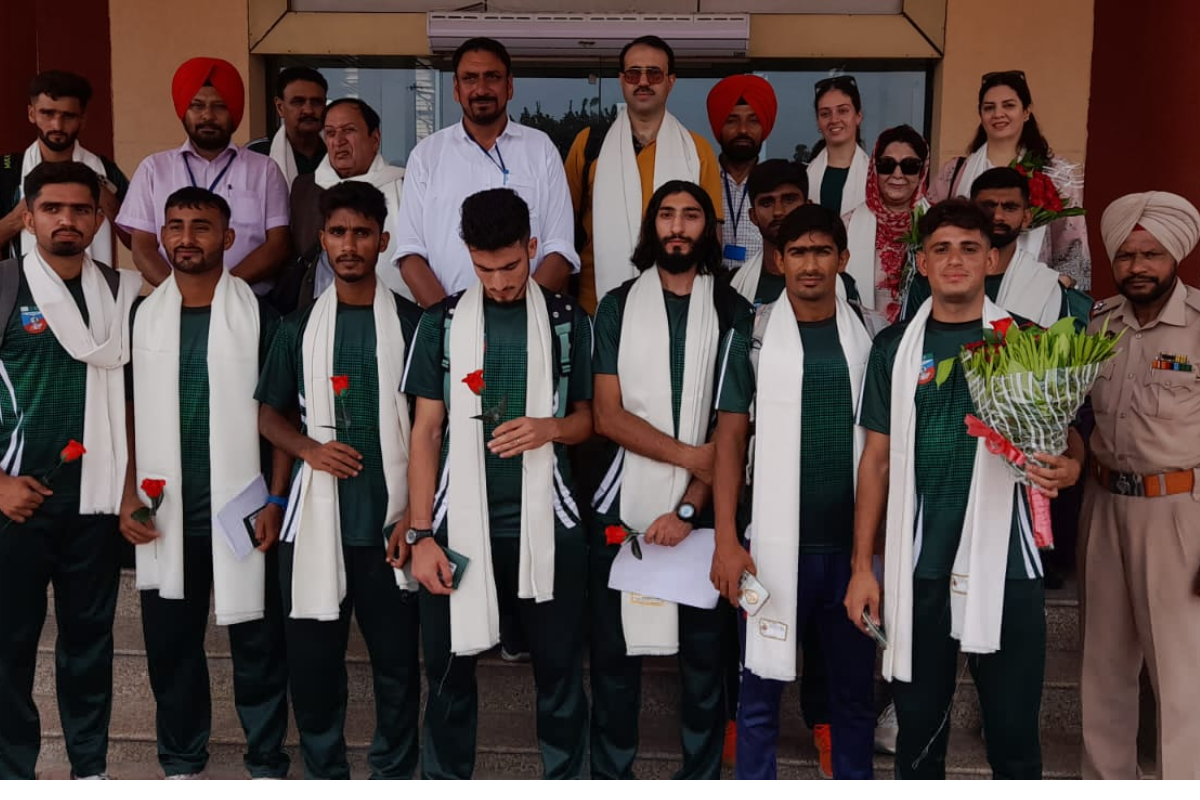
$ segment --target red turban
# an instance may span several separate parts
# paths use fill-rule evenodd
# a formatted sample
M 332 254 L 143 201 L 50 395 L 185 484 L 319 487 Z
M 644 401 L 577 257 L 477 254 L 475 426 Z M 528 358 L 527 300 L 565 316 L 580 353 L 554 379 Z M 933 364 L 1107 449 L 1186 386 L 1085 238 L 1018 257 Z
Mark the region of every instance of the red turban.
M 754 110 L 762 125 L 764 139 L 770 135 L 776 119 L 777 111 L 777 98 L 770 84 L 763 78 L 750 74 L 728 76 L 716 84 L 710 91 L 707 98 L 707 109 L 710 122 L 714 135 L 719 140 L 721 129 L 735 105 L 742 99 Z
M 238 72 L 232 64 L 222 59 L 206 57 L 196 57 L 184 62 L 177 70 L 172 81 L 172 97 L 177 114 L 182 121 L 190 103 L 200 89 L 207 83 L 211 84 L 225 102 L 232 116 L 235 129 L 239 125 L 243 115 L 245 95 L 244 85 Z

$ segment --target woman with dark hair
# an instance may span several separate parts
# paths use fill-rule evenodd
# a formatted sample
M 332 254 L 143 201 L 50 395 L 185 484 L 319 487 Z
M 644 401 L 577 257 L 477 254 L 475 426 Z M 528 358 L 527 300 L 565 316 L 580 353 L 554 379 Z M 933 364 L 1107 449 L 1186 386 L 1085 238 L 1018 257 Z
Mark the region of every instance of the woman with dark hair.
M 928 208 L 924 188 L 929 166 L 929 148 L 922 136 L 910 126 L 903 125 L 883 130 L 876 142 L 865 182 L 865 201 L 844 217 L 848 233 L 849 260 L 846 270 L 862 289 L 862 304 L 885 316 L 890 324 L 899 318 L 905 280 L 911 273 L 911 252 L 906 240 L 912 230 L 914 211 L 917 207 Z
M 822 140 L 814 150 L 815 154 L 808 166 L 809 196 L 821 205 L 839 214 L 846 214 L 862 203 L 869 158 L 859 142 L 859 131 L 862 121 L 862 102 L 855 78 L 851 75 L 837 75 L 820 80 L 815 85 L 814 107 Z
M 930 201 L 935 202 L 954 196 L 968 197 L 974 180 L 985 171 L 997 166 L 1016 166 L 1018 162 L 1032 163 L 1052 181 L 1059 194 L 1067 200 L 1066 206 L 1082 206 L 1083 175 L 1079 168 L 1053 153 L 1041 132 L 1031 108 L 1032 96 L 1023 71 L 1014 70 L 984 74 L 978 95 L 979 127 L 969 147 L 970 155 L 949 161 L 929 190 Z M 1071 279 L 1084 291 L 1090 288 L 1091 266 L 1083 215 L 1059 218 L 1047 225 L 1033 229 L 1021 235 L 1017 246 Z

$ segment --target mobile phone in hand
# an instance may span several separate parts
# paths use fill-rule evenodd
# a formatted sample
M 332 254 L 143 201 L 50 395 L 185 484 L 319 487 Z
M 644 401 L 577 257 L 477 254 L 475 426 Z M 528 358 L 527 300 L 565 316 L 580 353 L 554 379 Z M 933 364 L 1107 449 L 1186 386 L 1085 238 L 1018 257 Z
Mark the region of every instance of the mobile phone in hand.
M 756 615 L 766 603 L 771 595 L 762 584 L 758 581 L 756 577 L 747 571 L 743 571 L 739 581 L 739 605 L 749 617 Z
M 868 632 L 876 641 L 880 648 L 886 649 L 888 646 L 888 642 L 882 628 L 875 624 L 868 611 L 864 608 L 862 615 L 863 622 Z

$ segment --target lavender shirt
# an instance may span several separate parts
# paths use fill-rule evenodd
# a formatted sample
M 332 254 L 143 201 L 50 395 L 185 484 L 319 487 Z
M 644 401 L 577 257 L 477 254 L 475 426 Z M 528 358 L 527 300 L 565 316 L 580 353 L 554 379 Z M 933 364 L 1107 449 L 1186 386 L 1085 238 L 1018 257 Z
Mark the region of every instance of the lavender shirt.
M 142 231 L 158 237 L 165 220 L 165 202 L 174 191 L 192 185 L 209 188 L 228 202 L 232 212 L 231 227 L 236 233 L 234 244 L 225 254 L 224 263 L 226 269 L 233 269 L 250 253 L 265 242 L 267 230 L 289 225 L 289 196 L 287 184 L 277 165 L 271 158 L 232 144 L 211 162 L 198 155 L 189 139 L 181 147 L 152 154 L 144 159 L 135 172 L 115 223 L 127 231 Z M 271 280 L 254 284 L 255 291 L 261 295 L 270 289 Z M 160 243 L 160 253 L 167 256 Z

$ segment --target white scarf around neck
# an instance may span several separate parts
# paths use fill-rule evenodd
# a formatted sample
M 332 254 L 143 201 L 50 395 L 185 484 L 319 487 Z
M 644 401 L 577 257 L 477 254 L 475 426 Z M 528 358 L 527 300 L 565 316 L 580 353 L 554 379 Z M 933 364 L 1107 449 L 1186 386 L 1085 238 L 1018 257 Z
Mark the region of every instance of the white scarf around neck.
M 405 168 L 391 166 L 383 158 L 381 153 L 377 153 L 366 173 L 342 179 L 331 165 L 328 154 L 322 159 L 314 174 L 314 181 L 319 188 L 326 189 L 348 180 L 367 182 L 377 189 L 385 196 L 387 212 L 385 230 L 391 228 L 398 221 Z M 386 250 L 379 256 L 377 277 L 383 281 L 386 287 L 411 301 L 415 301 L 413 294 L 401 276 L 399 268 L 392 261 L 397 239 L 393 233 Z M 321 253 L 322 268 L 330 270 L 326 255 Z
M 182 297 L 173 273 L 144 301 L 134 322 L 133 345 L 137 483 L 148 477 L 167 481 L 155 522 L 160 538 L 135 548 L 138 590 L 156 590 L 163 599 L 185 599 L 182 443 L 180 424 L 180 360 Z M 209 398 L 210 497 L 213 517 L 261 473 L 257 401 L 253 399 L 259 371 L 260 312 L 257 297 L 246 282 L 221 270 L 211 305 L 207 350 Z M 240 562 L 214 526 L 211 538 L 214 605 L 218 625 L 231 625 L 263 617 L 265 604 L 265 555 L 255 549 Z
M 836 211 L 840 216 L 845 215 L 865 201 L 866 182 L 869 174 L 869 156 L 862 147 L 857 145 L 843 189 L 841 208 Z M 828 166 L 828 150 L 823 148 L 808 165 L 807 170 L 809 182 L 808 196 L 816 202 L 820 201 L 823 178 Z
M 487 650 L 499 642 L 499 609 L 492 560 L 482 421 L 471 418 L 482 412 L 482 401 L 461 378 L 484 367 L 485 330 L 483 286 L 477 282 L 468 288 L 457 304 L 449 335 L 450 364 L 448 525 L 447 540 L 450 548 L 470 559 L 471 565 L 450 597 L 451 652 L 457 655 L 473 655 Z M 541 603 L 553 600 L 555 571 L 554 474 L 555 446 L 550 442 L 522 454 L 521 516 L 518 597 Z M 546 418 L 556 413 L 552 367 L 552 342 L 547 309 L 542 290 L 530 278 L 525 295 L 527 360 L 525 417 Z
M 772 593 L 757 616 L 749 619 L 746 631 L 745 667 L 762 678 L 789 682 L 796 679 L 796 652 L 801 632 L 797 626 L 798 568 L 800 553 L 800 514 L 802 403 L 805 357 L 802 338 L 790 303 L 785 294 L 775 303 L 759 308 L 754 338 L 762 337 L 756 372 L 755 420 L 759 430 L 769 433 L 754 438 L 753 536 L 750 545 L 760 582 Z M 865 370 L 871 347 L 871 338 L 850 305 L 838 298 L 836 306 L 836 324 L 839 341 L 847 363 L 851 393 L 851 415 L 857 410 Z M 857 424 L 853 428 L 853 467 L 855 484 L 866 432 Z M 784 640 L 763 636 L 763 623 L 783 622 Z
M 299 176 L 299 172 L 293 147 L 287 137 L 285 127 L 281 125 L 272 138 L 269 151 L 269 157 L 277 164 L 281 171 L 290 191 L 290 189 L 295 179 Z
M 959 172 L 956 185 L 949 188 L 949 194 L 970 199 L 971 188 L 977 178 L 984 172 L 997 166 L 991 163 L 987 156 L 987 144 L 985 143 L 967 157 Z M 1045 240 L 1047 225 L 1020 233 L 1017 242 L 1017 250 L 1027 252 L 1037 260 L 1041 260 Z
M 593 240 L 596 292 L 598 299 L 638 274 L 630 259 L 639 238 L 646 198 L 642 194 L 642 180 L 633 146 L 632 131 L 626 108 L 622 105 L 604 140 L 596 163 L 593 193 Z M 694 139 L 689 131 L 669 112 L 665 113 L 655 140 L 653 190 L 675 178 L 699 183 L 701 166 Z
M 883 653 L 883 676 L 888 680 L 912 682 L 913 606 L 913 574 L 917 559 L 914 547 L 920 500 L 916 492 L 915 463 L 916 413 L 915 394 L 922 369 L 925 330 L 932 311 L 932 298 L 927 298 L 914 315 L 899 344 L 893 368 L 890 407 L 890 484 L 887 504 L 883 619 L 889 646 Z M 999 650 L 1007 562 L 1016 480 L 1000 456 L 989 453 L 981 438 L 977 443 L 962 534 L 950 579 L 951 635 L 959 640 L 963 653 L 989 653 Z M 983 327 L 1010 315 L 985 297 L 982 318 Z
M 101 222 L 87 251 L 94 260 L 105 265 L 115 268 L 113 246 L 113 234 L 110 220 L 105 217 Z M 101 158 L 85 149 L 77 140 L 74 145 L 72 160 L 87 166 L 103 179 L 107 179 L 106 170 Z M 36 140 L 26 150 L 23 157 L 19 191 L 20 197 L 24 196 L 23 182 L 26 175 L 44 161 L 39 145 Z M 20 248 L 23 255 L 32 253 L 36 248 L 36 240 L 32 234 L 22 228 L 20 235 Z
M 283 527 L 282 541 L 294 543 L 291 618 L 330 621 L 338 619 L 346 585 L 337 479 L 329 473 L 313 469 L 304 462 L 293 481 Z M 408 505 L 407 473 L 411 427 L 406 396 L 399 390 L 404 370 L 406 347 L 393 295 L 377 281 L 373 304 L 379 396 L 378 407 L 378 429 L 388 501 L 385 516 L 385 531 L 398 522 Z M 304 397 L 301 405 L 306 418 L 308 436 L 322 444 L 336 439 L 336 408 L 332 383 L 338 301 L 336 283 L 316 299 L 302 338 L 302 350 Z M 400 588 L 415 588 L 402 571 L 393 571 Z M 381 531 L 381 559 L 387 536 Z
M 1044 327 L 1048 327 L 1058 320 L 1062 306 L 1062 287 L 1059 281 L 1059 273 L 1040 262 L 1027 252 L 1018 247 L 1014 252 L 1012 259 L 1005 272 L 997 295 L 996 304 L 1013 314 L 1019 315 Z
M 126 434 L 124 367 L 131 355 L 129 314 L 142 286 L 141 276 L 137 271 L 119 270 L 120 285 L 115 300 L 104 276 L 91 258 L 84 253 L 81 281 L 89 320 L 85 323 L 72 295 L 62 279 L 43 259 L 36 248 L 24 257 L 22 265 L 33 298 L 58 342 L 72 358 L 87 365 L 84 407 L 84 446 L 88 454 L 81 459 L 80 514 L 116 514 L 121 505 L 128 454 Z
M 671 344 L 668 319 L 658 267 L 647 270 L 629 289 L 622 321 L 618 365 L 624 409 L 669 435 L 674 429 L 670 359 Z M 714 278 L 710 275 L 695 276 L 688 308 L 683 379 L 679 416 L 679 441 L 692 446 L 702 445 L 707 438 L 713 398 L 715 365 L 719 334 L 719 322 L 714 303 Z M 622 521 L 636 531 L 645 532 L 656 518 L 677 508 L 692 478 L 686 469 L 653 460 L 626 450 L 621 480 L 620 513 Z M 621 604 L 622 620 L 628 655 L 671 655 L 678 651 L 678 611 L 677 604 L 623 592 Z
M 748 258 L 740 268 L 736 270 L 731 280 L 731 287 L 750 303 L 755 304 L 757 289 L 763 270 L 763 252 L 761 251 Z
M 865 308 L 875 310 L 875 288 L 879 281 L 879 260 L 876 246 L 877 218 L 865 202 L 854 208 L 850 215 L 846 226 L 849 257 L 846 269 L 860 289 L 860 301 Z

